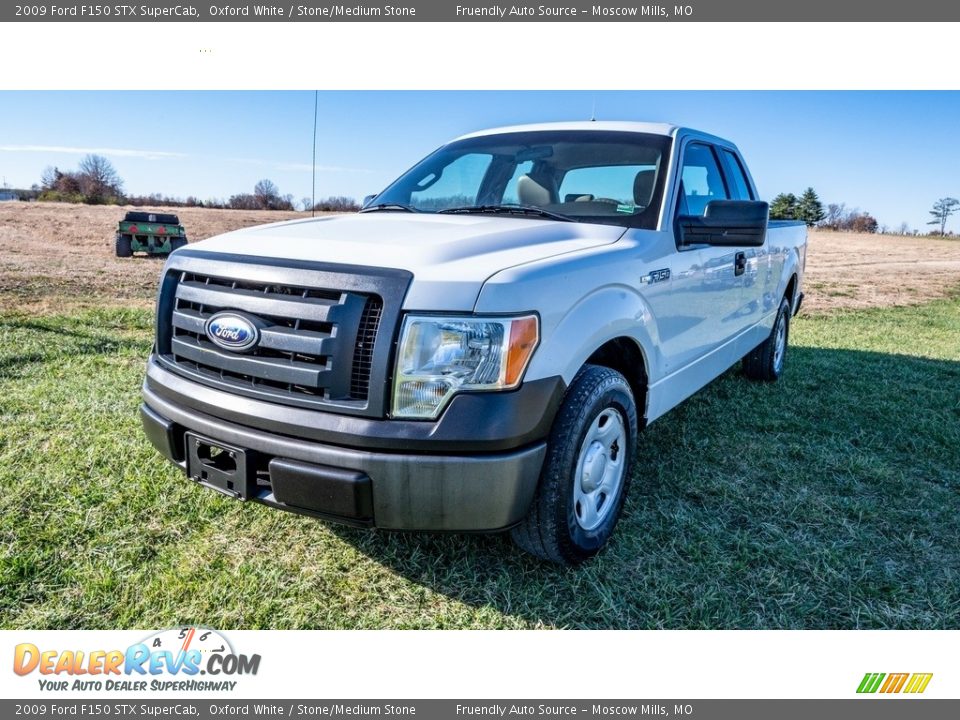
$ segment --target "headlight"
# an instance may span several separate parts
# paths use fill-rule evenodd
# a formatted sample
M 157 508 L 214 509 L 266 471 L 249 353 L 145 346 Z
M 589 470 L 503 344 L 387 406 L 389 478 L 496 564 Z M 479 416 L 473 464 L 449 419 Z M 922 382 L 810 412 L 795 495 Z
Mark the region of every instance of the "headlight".
M 473 317 L 407 316 L 402 326 L 394 385 L 392 416 L 399 417 L 430 419 L 437 417 L 453 395 L 461 390 L 500 390 L 513 388 L 518 385 L 539 339 L 538 318 L 533 315 L 518 317 Z

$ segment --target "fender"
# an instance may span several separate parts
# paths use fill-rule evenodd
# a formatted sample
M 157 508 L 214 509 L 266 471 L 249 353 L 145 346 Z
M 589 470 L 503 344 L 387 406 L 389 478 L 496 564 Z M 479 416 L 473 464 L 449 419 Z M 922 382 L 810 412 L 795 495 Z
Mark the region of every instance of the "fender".
M 780 276 L 777 284 L 775 304 L 778 305 L 786 290 L 793 275 L 797 275 L 798 283 L 795 289 L 795 294 L 799 292 L 803 273 L 803 264 L 801 256 L 802 250 L 805 246 L 805 242 L 796 243 L 790 242 L 784 237 L 786 228 L 781 226 L 779 234 L 780 239 L 776 247 L 771 247 L 770 251 L 779 255 L 783 258 L 783 263 L 780 269 Z M 801 235 L 805 238 L 806 226 L 796 226 L 796 230 L 802 227 Z
M 798 269 L 800 265 L 799 252 L 799 248 L 792 248 L 787 251 L 785 261 L 782 270 L 779 286 L 781 293 L 785 291 L 791 276 L 795 274 L 799 277 L 801 273 Z
M 801 247 L 794 247 L 789 254 L 789 259 L 785 266 L 789 265 L 790 271 L 785 278 L 788 283 L 791 274 L 795 274 L 797 278 L 797 283 L 794 289 L 794 296 L 793 300 L 795 301 L 801 290 L 804 268 L 804 256 L 805 246 Z
M 648 304 L 636 290 L 624 284 L 602 286 L 581 299 L 561 316 L 543 318 L 541 346 L 534 355 L 527 376 L 533 378 L 561 375 L 568 385 L 582 366 L 593 353 L 608 341 L 621 337 L 631 338 L 637 344 L 645 360 L 648 379 L 660 377 L 662 362 L 659 349 L 659 339 L 655 319 Z

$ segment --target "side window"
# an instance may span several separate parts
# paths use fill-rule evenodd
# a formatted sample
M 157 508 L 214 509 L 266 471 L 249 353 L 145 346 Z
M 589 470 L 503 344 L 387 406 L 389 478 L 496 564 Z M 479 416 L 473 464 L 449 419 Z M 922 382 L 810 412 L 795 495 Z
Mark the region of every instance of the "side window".
M 742 200 L 753 200 L 754 198 L 741 163 L 739 159 L 735 153 L 729 150 L 724 149 L 722 152 L 724 158 L 727 171 L 727 177 L 730 181 L 732 191 L 734 196 L 733 199 Z
M 683 214 L 702 216 L 708 203 L 712 200 L 730 199 L 717 159 L 711 147 L 701 143 L 691 143 L 685 148 L 681 176 L 682 196 L 677 206 Z
M 470 153 L 459 157 L 446 166 L 423 177 L 411 192 L 411 204 L 418 209 L 431 210 L 475 204 L 477 193 L 483 178 L 492 160 L 492 156 L 488 154 Z

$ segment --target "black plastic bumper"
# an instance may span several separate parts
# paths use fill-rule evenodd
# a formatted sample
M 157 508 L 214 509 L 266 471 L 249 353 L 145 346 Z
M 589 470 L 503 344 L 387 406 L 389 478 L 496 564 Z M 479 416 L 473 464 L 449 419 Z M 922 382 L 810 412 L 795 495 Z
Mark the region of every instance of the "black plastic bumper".
M 437 421 L 388 420 L 358 417 L 280 405 L 237 395 L 193 382 L 164 368 L 151 358 L 144 384 L 144 397 L 156 396 L 178 407 L 219 418 L 229 422 L 278 434 L 337 446 L 402 452 L 445 453 L 477 452 L 488 453 L 520 448 L 544 439 L 549 432 L 566 388 L 562 378 L 556 377 L 527 382 L 513 392 L 466 393 L 455 396 Z
M 559 379 L 528 383 L 516 392 L 456 397 L 438 422 L 372 420 L 277 406 L 238 397 L 186 381 L 151 362 L 143 389 L 142 421 L 149 440 L 170 460 L 186 469 L 185 435 L 189 433 L 249 452 L 258 480 L 249 499 L 289 510 L 352 524 L 404 530 L 495 531 L 513 526 L 525 515 L 534 493 L 546 451 L 545 439 L 565 388 Z

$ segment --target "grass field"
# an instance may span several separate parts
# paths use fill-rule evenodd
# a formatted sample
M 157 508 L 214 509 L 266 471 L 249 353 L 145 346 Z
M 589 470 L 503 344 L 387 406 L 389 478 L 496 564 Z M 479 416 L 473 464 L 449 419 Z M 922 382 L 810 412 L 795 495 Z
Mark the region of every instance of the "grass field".
M 837 311 L 796 319 L 786 377 L 777 385 L 753 384 L 731 371 L 643 433 L 631 496 L 613 544 L 596 561 L 576 570 L 546 566 L 520 553 L 503 537 L 433 536 L 350 530 L 224 498 L 190 483 L 143 439 L 137 419 L 138 391 L 151 341 L 151 311 L 140 309 L 72 310 L 68 315 L 26 313 L 4 306 L 0 326 L 0 628 L 154 628 L 192 622 L 222 628 L 960 628 L 960 296 L 907 307 Z

